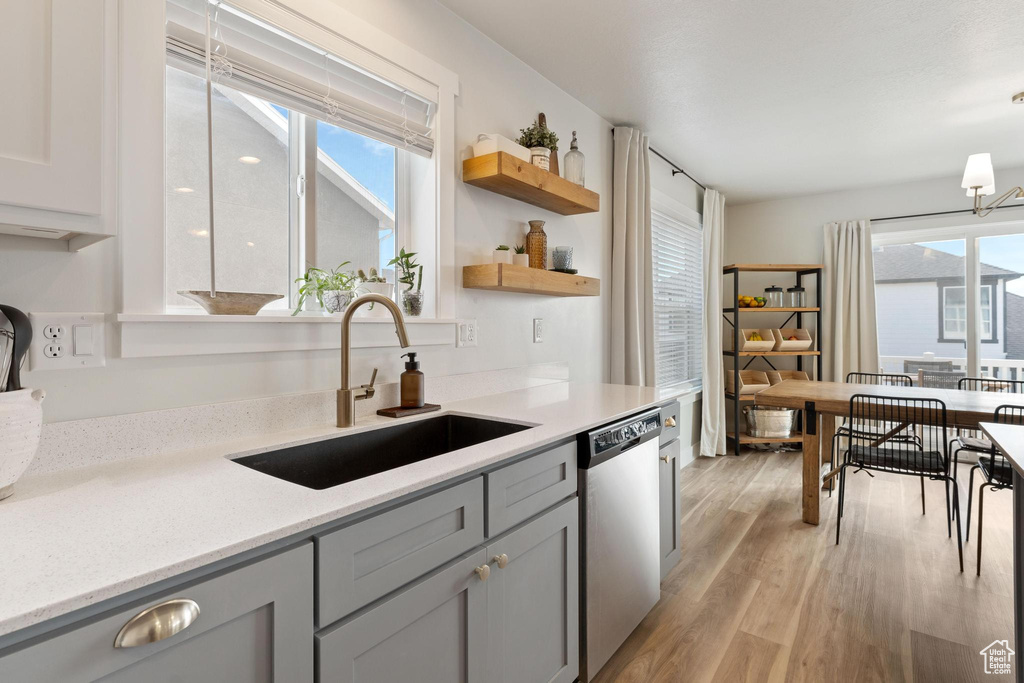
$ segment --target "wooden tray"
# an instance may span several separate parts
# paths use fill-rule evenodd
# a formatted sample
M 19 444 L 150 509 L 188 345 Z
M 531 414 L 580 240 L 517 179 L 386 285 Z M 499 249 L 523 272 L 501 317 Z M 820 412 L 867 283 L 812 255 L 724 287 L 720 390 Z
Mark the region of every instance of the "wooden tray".
M 395 418 L 411 416 L 440 410 L 441 405 L 425 403 L 423 407 L 414 408 L 397 406 L 388 408 L 380 409 L 376 411 L 378 415 Z

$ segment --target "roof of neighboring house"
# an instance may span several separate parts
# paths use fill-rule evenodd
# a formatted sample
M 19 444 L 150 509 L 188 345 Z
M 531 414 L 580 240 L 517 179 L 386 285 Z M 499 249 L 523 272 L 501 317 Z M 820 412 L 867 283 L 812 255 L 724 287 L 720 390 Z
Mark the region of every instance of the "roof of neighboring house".
M 1004 347 L 1007 359 L 1024 359 L 1024 297 L 1007 291 L 1005 301 L 1005 336 Z
M 905 281 L 928 281 L 946 278 L 964 278 L 965 272 L 964 257 L 915 244 L 901 244 L 877 247 L 873 248 L 875 280 L 884 282 Z M 1003 277 L 1010 279 L 1021 277 L 1020 273 L 981 262 L 981 276 Z

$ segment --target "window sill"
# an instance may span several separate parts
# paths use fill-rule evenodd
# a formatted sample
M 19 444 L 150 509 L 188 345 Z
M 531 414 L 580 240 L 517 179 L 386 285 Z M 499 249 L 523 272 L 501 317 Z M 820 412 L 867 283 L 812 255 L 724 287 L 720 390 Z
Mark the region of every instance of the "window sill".
M 120 328 L 121 358 L 135 358 L 322 350 L 340 349 L 341 315 L 327 316 L 293 316 L 285 314 L 213 316 L 195 313 L 170 314 L 118 314 L 116 320 Z M 353 319 L 351 348 L 385 348 L 399 346 L 391 317 Z M 456 321 L 452 319 L 408 318 L 407 323 L 411 346 L 454 346 L 456 335 Z

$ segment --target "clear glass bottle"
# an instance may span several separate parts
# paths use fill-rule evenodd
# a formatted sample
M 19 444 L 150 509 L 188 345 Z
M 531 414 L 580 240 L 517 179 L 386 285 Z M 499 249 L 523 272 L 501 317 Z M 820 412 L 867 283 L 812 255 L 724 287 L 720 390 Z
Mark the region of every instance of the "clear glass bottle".
M 582 152 L 578 150 L 576 134 L 573 130 L 570 151 L 565 154 L 564 159 L 564 170 L 563 177 L 573 183 L 584 186 L 585 182 L 585 158 Z
M 530 230 L 526 236 L 526 250 L 529 257 L 529 267 L 533 268 L 546 269 L 547 245 L 547 237 L 544 229 L 545 221 L 539 220 L 529 220 Z

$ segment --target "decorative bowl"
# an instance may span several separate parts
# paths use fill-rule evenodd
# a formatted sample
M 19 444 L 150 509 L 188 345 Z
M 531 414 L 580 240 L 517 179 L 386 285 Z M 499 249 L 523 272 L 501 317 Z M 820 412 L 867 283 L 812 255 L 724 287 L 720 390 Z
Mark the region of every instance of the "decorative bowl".
M 41 436 L 42 416 L 42 402 L 45 397 L 45 390 L 25 388 L 20 390 L 0 393 L 0 435 L 4 435 L 0 442 L 0 500 L 13 494 L 13 486 L 28 467 L 38 448 Z
M 277 294 L 217 291 L 214 298 L 208 290 L 178 290 L 178 294 L 198 302 L 210 315 L 255 315 L 266 305 L 272 301 L 282 299 L 284 295 Z

